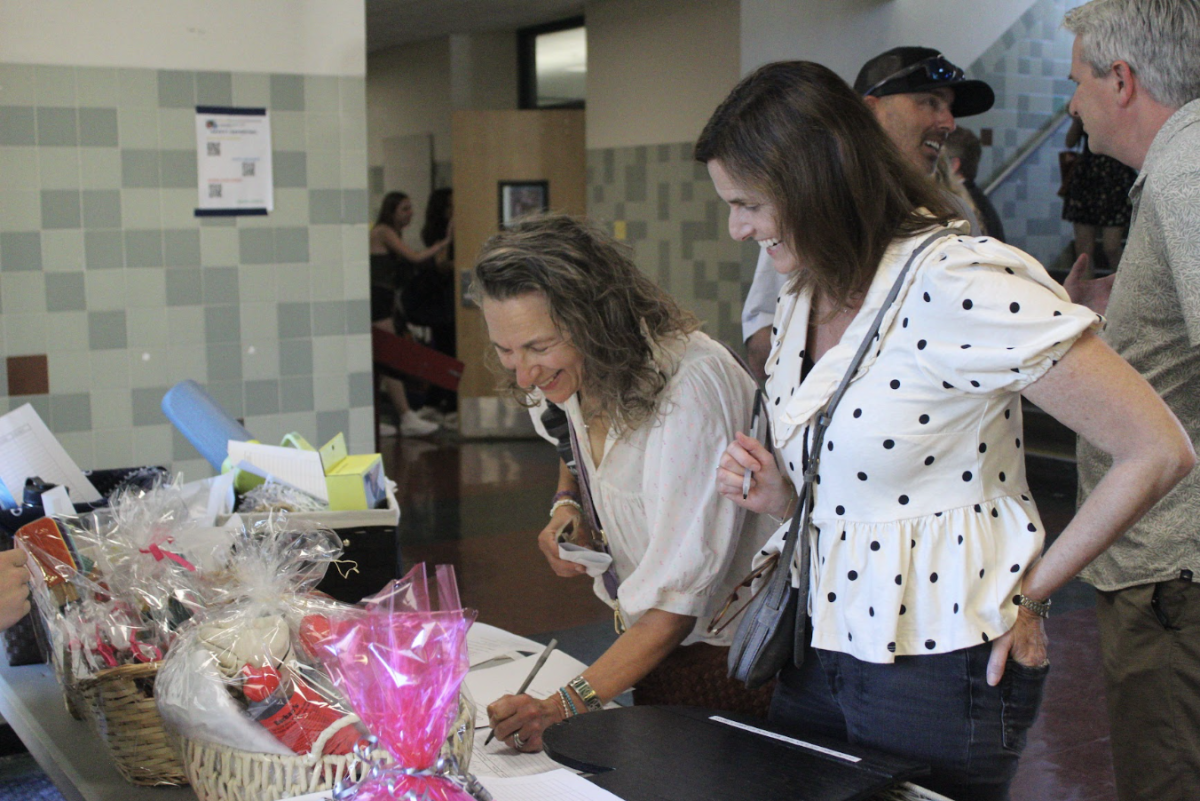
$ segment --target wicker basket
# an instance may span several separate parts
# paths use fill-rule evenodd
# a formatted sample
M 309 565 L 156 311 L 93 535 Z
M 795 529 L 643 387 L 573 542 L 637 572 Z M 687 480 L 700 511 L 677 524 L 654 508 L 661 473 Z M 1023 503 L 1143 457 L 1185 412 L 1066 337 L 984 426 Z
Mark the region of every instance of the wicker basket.
M 81 705 L 85 718 L 105 743 L 121 775 L 134 785 L 186 785 L 187 777 L 179 757 L 164 728 L 154 699 L 154 683 L 158 668 L 158 663 L 117 666 L 100 671 L 93 676 L 78 681 L 75 688 L 76 703 Z M 65 684 L 68 701 L 72 698 L 72 681 Z

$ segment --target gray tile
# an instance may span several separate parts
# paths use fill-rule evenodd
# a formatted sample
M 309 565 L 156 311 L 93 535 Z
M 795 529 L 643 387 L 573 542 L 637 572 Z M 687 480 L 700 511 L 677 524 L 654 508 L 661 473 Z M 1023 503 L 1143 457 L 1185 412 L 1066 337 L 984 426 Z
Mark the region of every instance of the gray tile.
M 116 108 L 79 108 L 78 113 L 80 146 L 111 147 L 118 147 L 118 133 L 117 112 Z
M 343 192 L 343 222 L 347 224 L 368 224 L 372 221 L 370 213 L 367 190 L 359 189 L 348 189 Z
M 313 336 L 343 336 L 346 332 L 346 309 L 344 301 L 321 301 L 312 303 Z
M 190 71 L 170 70 L 159 70 L 157 74 L 158 106 L 168 108 L 187 108 L 196 106 L 195 73 Z
M 312 189 L 308 191 L 309 209 L 309 222 L 313 224 L 340 224 L 343 218 L 342 203 L 342 190 L 330 189 Z
M 87 269 L 111 269 L 124 267 L 124 243 L 122 230 L 110 231 L 85 231 L 85 256 Z
M 275 257 L 278 262 L 283 264 L 298 263 L 309 263 L 309 253 L 308 229 L 303 227 L 276 228 L 275 237 Z
M 245 408 L 243 386 L 240 380 L 234 381 L 228 381 L 211 379 L 203 385 L 209 395 L 228 413 L 235 418 L 239 419 L 245 417 Z
M 46 299 L 47 311 L 51 312 L 74 311 L 86 311 L 86 292 L 85 275 L 81 272 L 55 273 L 46 273 Z
M 284 378 L 280 380 L 281 408 L 281 413 L 304 412 L 313 411 L 315 406 L 313 381 L 311 376 Z
M 85 228 L 93 229 L 104 228 L 108 229 L 121 227 L 122 223 L 121 212 L 121 199 L 119 190 L 86 190 L 82 191 L 82 221 Z
M 76 393 L 78 394 L 51 395 L 51 413 L 54 431 L 59 433 L 72 432 L 83 432 L 90 431 L 92 427 L 92 419 L 89 393 Z
M 358 408 L 372 405 L 374 401 L 374 376 L 369 372 L 352 373 L 347 376 L 349 391 L 349 399 L 351 408 Z
M 163 188 L 196 188 L 198 179 L 196 155 L 195 150 L 162 150 L 161 154 L 162 184 Z
M 273 153 L 272 169 L 275 186 L 279 188 L 307 188 L 306 152 L 302 151 L 278 151 Z
M 122 170 L 122 186 L 129 188 L 159 188 L 161 184 L 160 162 L 159 151 L 155 150 L 131 150 L 121 150 Z
M 350 410 L 336 410 L 334 411 L 320 411 L 316 412 L 317 432 L 317 441 L 324 443 L 331 439 L 339 433 L 349 432 L 350 426 Z
M 200 234 L 198 229 L 172 229 L 163 231 L 164 245 L 164 262 L 166 267 L 182 267 L 199 266 L 201 262 L 201 255 Z
M 279 380 L 250 380 L 245 382 L 245 412 L 247 416 L 256 415 L 278 414 L 280 410 L 279 391 Z
M 0 269 L 6 272 L 27 271 L 37 271 L 42 270 L 42 253 L 41 236 L 39 232 L 2 232 L 0 236 Z
M 124 235 L 126 266 L 134 268 L 153 267 L 163 267 L 163 251 L 162 232 L 159 228 L 151 230 L 125 230 Z
M 346 334 L 364 334 L 370 332 L 370 302 L 367 298 L 359 300 L 350 300 L 345 302 L 347 318 L 346 329 Z
M 311 303 L 279 303 L 277 307 L 278 329 L 278 335 L 281 340 L 295 338 L 308 338 L 312 336 L 311 313 Z
M 31 107 L 9 106 L 0 106 L 0 145 L 7 146 L 31 146 L 36 144 L 35 110 Z
M 206 346 L 207 354 L 207 369 L 209 381 L 241 381 L 243 374 L 241 348 L 239 343 L 211 343 Z
M 206 306 L 204 310 L 205 318 L 205 337 L 207 343 L 217 343 L 238 342 L 240 338 L 240 315 L 238 306 L 232 305 Z
M 81 196 L 79 191 L 69 190 L 41 190 L 41 228 L 46 229 L 72 229 L 81 227 Z
M 368 173 L 368 185 L 370 192 L 374 195 L 383 195 L 385 191 L 384 167 L 380 166 L 370 166 Z
M 245 264 L 275 264 L 274 228 L 240 228 L 239 233 L 239 245 L 240 263 Z
M 305 96 L 304 75 L 272 74 L 270 78 L 270 110 L 275 111 L 305 111 Z
M 203 269 L 203 296 L 205 304 L 239 304 L 238 267 L 209 267 Z
M 89 350 L 102 350 L 123 349 L 127 347 L 126 311 L 121 310 L 116 311 L 88 312 Z
M 177 463 L 195 460 L 200 460 L 204 458 L 196 449 L 188 439 L 177 429 L 172 427 L 172 460 Z
M 44 147 L 54 147 L 61 146 L 74 147 L 79 145 L 77 113 L 76 108 L 43 107 L 39 106 L 36 110 L 37 130 L 37 145 Z
M 667 182 L 660 182 L 657 186 L 656 201 L 657 199 L 657 221 L 667 221 L 670 219 L 671 201 L 671 184 Z
M 228 72 L 197 72 L 196 77 L 196 105 L 206 105 L 229 106 L 233 105 L 232 73 Z
M 166 419 L 161 406 L 162 398 L 170 387 L 149 387 L 145 388 L 133 388 L 131 400 L 132 406 L 132 422 L 135 427 L 154 425 L 161 425 Z
M 168 306 L 182 306 L 201 305 L 203 296 L 203 274 L 201 268 L 167 269 L 165 276 L 166 301 Z
M 279 370 L 281 376 L 313 375 L 313 348 L 311 339 L 291 339 L 279 341 Z

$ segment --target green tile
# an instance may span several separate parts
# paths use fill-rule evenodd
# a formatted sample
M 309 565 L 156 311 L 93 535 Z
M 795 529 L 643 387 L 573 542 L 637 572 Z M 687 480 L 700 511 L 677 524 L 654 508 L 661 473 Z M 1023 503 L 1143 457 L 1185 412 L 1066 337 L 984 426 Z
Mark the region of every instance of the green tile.
M 366 78 L 341 77 L 340 82 L 341 112 L 349 116 L 366 116 Z
M 200 263 L 206 266 L 220 266 L 237 265 L 239 261 L 238 231 L 234 228 L 210 228 L 206 227 L 199 230 L 200 252 Z
M 311 151 L 306 154 L 308 183 L 309 189 L 342 189 L 340 160 L 339 153 L 332 151 Z
M 165 248 L 165 263 L 167 267 L 184 267 L 199 266 L 201 262 L 201 238 L 199 229 L 170 229 L 163 232 Z
M 42 271 L 41 237 L 39 232 L 0 232 L 0 271 L 8 272 L 29 271 Z
M 279 371 L 281 376 L 313 375 L 313 348 L 311 339 L 290 339 L 279 342 Z
M 10 191 L 0 190 L 0 231 L 26 231 L 37 230 L 41 228 L 40 191 Z
M 79 106 L 116 107 L 120 101 L 120 88 L 118 70 L 110 68 L 88 67 L 77 67 L 76 72 L 76 87 Z
M 209 381 L 240 381 L 243 376 L 241 346 L 236 343 L 214 343 L 206 345 L 207 365 L 207 377 Z
M 206 306 L 204 310 L 206 342 L 212 343 L 223 342 L 238 342 L 240 338 L 240 320 L 239 309 L 235 304 L 215 306 Z
M 339 224 L 343 221 L 342 200 L 342 191 L 334 189 L 314 189 L 308 191 L 309 199 L 309 223 L 314 224 Z
M 270 111 L 305 111 L 305 77 L 300 75 L 278 74 L 270 74 Z
M 116 269 L 124 267 L 124 249 L 122 232 L 118 230 L 106 231 L 85 231 L 85 246 L 86 266 L 88 270 L 105 269 Z
M 40 194 L 42 229 L 80 228 L 82 224 L 81 207 L 81 196 L 79 191 L 71 190 L 43 190 Z
M 148 69 L 121 69 L 119 72 L 120 108 L 158 108 L 158 84 L 156 71 Z
M 206 105 L 229 106 L 233 105 L 232 73 L 228 72 L 197 72 L 196 77 L 196 105 Z
M 83 226 L 90 229 L 107 228 L 120 228 L 122 224 L 121 209 L 121 190 L 86 190 L 82 191 L 82 218 Z
M 276 188 L 274 192 L 274 208 L 270 216 L 276 227 L 285 227 L 308 226 L 310 222 L 309 199 L 307 190 L 299 188 Z
M 43 268 L 48 272 L 69 272 L 82 271 L 85 265 L 84 234 L 81 230 L 42 231 Z
M 83 273 L 72 272 L 70 273 L 49 273 L 45 276 L 46 280 L 46 304 L 48 312 L 81 311 L 86 310 L 86 292 L 85 277 Z
M 162 267 L 164 263 L 163 258 L 163 242 L 162 231 L 158 229 L 150 230 L 124 230 L 126 262 L 127 267 Z
M 92 419 L 90 403 L 90 397 L 88 393 L 78 393 L 63 395 L 51 395 L 51 414 L 54 432 L 86 432 L 92 429 Z
M 275 257 L 274 230 L 270 228 L 244 228 L 239 230 L 239 264 L 274 264 L 276 261 Z
M 269 302 L 273 304 L 277 301 L 277 293 L 275 285 L 276 270 L 274 265 L 252 265 L 240 264 L 239 269 L 239 295 L 243 304 L 257 302 Z M 272 339 L 276 334 L 272 333 Z
M 175 150 L 190 149 L 194 155 L 196 147 L 196 140 L 195 113 L 193 109 L 161 109 L 158 114 L 158 125 L 159 147 L 165 150 Z
M 133 268 L 126 271 L 128 287 L 127 291 L 126 308 L 144 310 L 150 309 L 165 311 L 166 301 L 166 271 L 156 268 Z M 163 330 L 161 338 L 155 345 L 167 340 L 167 332 Z
M 343 336 L 346 332 L 346 310 L 344 302 L 332 300 L 314 302 L 312 307 L 313 329 L 313 336 Z
M 78 115 L 80 134 L 80 144 L 84 146 L 107 147 L 118 147 L 118 133 L 117 112 L 116 108 L 97 108 L 89 107 L 78 109 Z
M 302 151 L 275 151 L 273 155 L 272 168 L 275 188 L 302 188 L 307 187 L 306 154 Z
M 0 276 L 3 281 L 4 292 L 10 304 L 10 314 L 5 320 L 5 341 L 9 354 L 27 354 L 46 353 L 46 331 L 50 326 L 51 317 L 46 312 L 46 289 L 45 274 L 40 271 L 7 272 Z
M 369 170 L 366 150 L 344 149 L 340 156 L 340 176 L 342 189 L 367 191 L 367 187 Z
M 133 388 L 131 398 L 132 405 L 133 425 L 137 427 L 161 424 L 166 419 L 161 404 L 163 395 L 168 391 L 170 387 L 148 387 L 144 388 Z
M 128 302 L 128 284 L 126 270 L 93 270 L 86 272 L 87 305 L 91 312 L 125 310 Z
M 0 64 L 0 108 L 11 105 L 32 106 L 36 104 L 34 69 L 33 65 L 15 64 Z M 0 110 L 0 119 L 4 115 Z M 0 406 L 0 412 L 4 407 Z
M 311 303 L 279 303 L 277 315 L 279 321 L 278 334 L 280 340 L 296 338 L 308 338 L 312 337 L 311 312 Z
M 129 188 L 120 190 L 122 220 L 125 227 L 136 229 L 158 228 L 162 226 L 162 192 L 157 189 Z
M 97 190 L 120 189 L 122 179 L 120 151 L 112 148 L 81 148 L 79 152 L 81 165 L 82 189 L 87 190 Z
M 280 379 L 281 412 L 288 413 L 313 411 L 315 407 L 313 381 L 310 375 L 301 377 L 285 378 Z
M 263 108 L 270 106 L 270 84 L 269 75 L 262 73 L 233 73 L 232 80 L 233 102 L 236 106 Z
M 324 150 L 341 151 L 340 118 L 335 114 L 311 114 L 306 114 L 306 144 L 308 150 Z
M 37 166 L 37 151 L 35 147 L 0 147 L 0 188 L 7 190 L 36 190 L 41 188 Z
M 73 108 L 38 106 L 36 109 L 37 143 L 39 147 L 75 147 L 79 145 L 77 109 Z
M 127 308 L 127 328 L 129 336 L 129 348 L 135 349 L 159 350 L 169 338 L 168 310 L 161 305 L 156 307 L 142 306 Z M 131 278 L 130 283 L 132 288 L 135 279 Z
M 142 108 L 134 108 L 120 107 L 117 111 L 119 143 L 122 148 L 128 150 L 138 149 L 149 150 L 157 150 L 159 146 L 159 116 L 157 110 Z
M 350 404 L 352 408 L 371 406 L 374 401 L 374 379 L 371 372 L 360 372 L 347 375 L 349 387 Z
M 180 229 L 196 225 L 195 209 L 197 204 L 197 192 L 194 183 L 188 188 L 163 188 L 162 193 L 162 224 L 165 229 Z
M 195 73 L 190 71 L 170 70 L 158 70 L 157 77 L 158 106 L 165 108 L 194 108 L 196 103 Z
M 279 380 L 251 380 L 245 382 L 245 412 L 247 416 L 278 414 L 280 410 L 279 393 Z
M 38 158 L 41 189 L 81 189 L 81 152 L 78 148 L 60 147 L 40 148 Z
M 37 104 L 43 106 L 73 107 L 78 104 L 76 88 L 75 68 L 71 66 L 37 65 L 34 70 Z
M 195 190 L 198 179 L 196 155 L 196 150 L 165 150 L 161 151 L 162 179 L 163 188 L 190 189 Z
M 305 81 L 305 110 L 309 112 L 328 113 L 339 113 L 340 109 L 339 88 L 339 79 L 335 76 L 306 76 Z
M 305 263 L 309 262 L 308 231 L 307 227 L 296 227 L 294 228 L 277 228 L 275 234 L 275 249 L 277 262 L 285 264 L 296 263 Z
M 64 351 L 57 348 L 49 342 L 47 347 L 50 386 L 55 394 L 88 393 L 91 387 L 90 353 L 82 348 L 82 343 L 86 342 L 86 315 L 77 311 L 52 314 L 53 323 L 50 330 L 55 332 L 66 318 L 73 320 L 80 319 L 84 320 L 84 331 L 77 341 L 71 344 L 70 349 Z
M 36 144 L 36 113 L 34 107 L 0 106 L 0 145 L 7 146 L 31 146 Z
M 104 350 L 123 349 L 127 347 L 126 319 L 126 312 L 122 310 L 112 311 L 88 312 L 89 344 L 89 350 Z
M 203 278 L 201 269 L 170 269 L 165 273 L 166 285 L 166 298 L 168 306 L 200 305 L 202 301 Z
M 203 270 L 203 303 L 208 304 L 238 304 L 240 299 L 238 288 L 238 267 L 211 267 Z
M 360 225 L 372 222 L 368 205 L 367 191 L 363 189 L 350 189 L 344 190 L 343 199 L 343 223 Z
M 278 336 L 278 324 L 276 316 L 277 309 L 275 303 L 269 303 L 241 300 L 239 304 L 241 319 L 241 332 L 243 340 L 251 342 L 276 341 Z
M 301 112 L 292 112 L 271 108 L 270 113 L 272 145 L 274 149 L 289 151 L 302 151 L 307 150 L 305 120 L 305 114 Z
M 130 188 L 158 188 L 161 184 L 159 150 L 130 150 L 122 149 L 122 186 Z

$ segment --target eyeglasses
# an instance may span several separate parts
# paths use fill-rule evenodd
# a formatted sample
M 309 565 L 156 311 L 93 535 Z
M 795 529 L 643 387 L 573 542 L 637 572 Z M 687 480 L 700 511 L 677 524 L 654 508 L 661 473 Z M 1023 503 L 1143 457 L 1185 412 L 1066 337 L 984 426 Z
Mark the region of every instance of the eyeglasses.
M 719 634 L 741 615 L 749 605 L 766 587 L 770 583 L 765 581 L 754 591 L 735 610 L 734 608 L 739 602 L 742 590 L 749 590 L 755 581 L 770 572 L 779 559 L 779 553 L 775 552 L 761 565 L 747 575 L 743 581 L 738 584 L 730 594 L 720 610 L 711 620 L 707 628 L 707 633 L 714 636 Z
M 940 54 L 917 62 L 889 75 L 863 92 L 863 96 L 869 96 L 885 85 L 896 80 L 906 77 L 920 70 L 924 70 L 926 76 L 931 82 L 940 83 L 948 83 L 960 80 L 965 76 L 964 71 L 947 60 Z

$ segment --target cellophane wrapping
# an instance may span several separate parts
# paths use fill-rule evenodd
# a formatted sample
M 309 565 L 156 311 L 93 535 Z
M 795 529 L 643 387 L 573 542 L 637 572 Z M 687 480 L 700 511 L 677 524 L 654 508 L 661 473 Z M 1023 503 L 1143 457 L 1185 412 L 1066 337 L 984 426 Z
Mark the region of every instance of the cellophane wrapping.
M 408 574 L 362 604 L 362 608 L 329 617 L 329 630 L 315 645 L 332 678 L 383 750 L 391 757 L 391 764 L 376 764 L 366 779 L 353 788 L 342 788 L 337 797 L 365 801 L 414 798 L 423 801 L 460 801 L 480 797 L 478 784 L 457 765 L 438 758 L 459 710 L 460 685 L 469 667 L 466 637 L 476 612 L 461 608 L 453 566 L 441 565 L 436 570 L 440 610 L 431 595 L 425 564 L 418 564 Z

